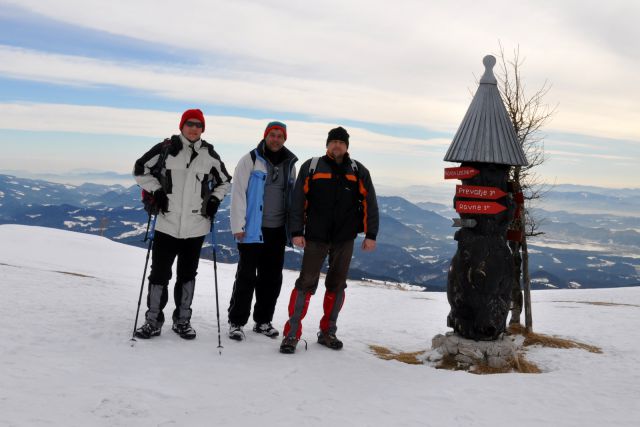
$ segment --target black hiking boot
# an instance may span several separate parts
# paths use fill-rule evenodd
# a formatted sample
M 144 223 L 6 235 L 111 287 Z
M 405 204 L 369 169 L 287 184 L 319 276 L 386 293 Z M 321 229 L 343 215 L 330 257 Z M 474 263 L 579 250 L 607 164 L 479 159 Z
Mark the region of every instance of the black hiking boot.
M 272 326 L 271 322 L 266 322 L 268 323 L 256 323 L 253 329 L 254 332 L 264 335 L 271 338 L 275 338 L 279 335 L 279 331 Z
M 195 339 L 196 335 L 196 331 L 192 327 L 188 321 L 183 323 L 173 323 L 172 330 L 182 338 L 188 340 Z
M 243 327 L 242 325 L 230 324 L 229 327 L 228 337 L 233 340 L 239 341 L 243 341 L 245 339 L 245 335 L 243 331 Z
M 335 350 L 339 350 L 343 348 L 343 343 L 337 338 L 335 334 L 327 332 L 319 331 L 317 336 L 318 338 L 318 343 L 327 347 Z
M 149 339 L 153 337 L 161 335 L 161 329 L 148 323 L 144 323 L 140 328 L 136 329 L 135 333 L 135 337 L 143 339 Z
M 296 347 L 297 345 L 299 340 L 294 337 L 285 337 L 282 342 L 280 346 L 280 352 L 284 354 L 291 354 L 295 353 Z

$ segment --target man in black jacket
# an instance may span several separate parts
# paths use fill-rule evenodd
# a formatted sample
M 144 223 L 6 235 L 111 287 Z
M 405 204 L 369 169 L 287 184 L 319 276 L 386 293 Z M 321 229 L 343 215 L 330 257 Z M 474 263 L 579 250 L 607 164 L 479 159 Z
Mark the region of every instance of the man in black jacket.
M 317 342 L 337 351 L 344 345 L 336 336 L 338 315 L 344 301 L 346 282 L 356 236 L 360 231 L 365 233 L 361 250 L 370 251 L 375 250 L 378 227 L 378 210 L 375 192 L 369 172 L 362 164 L 350 158 L 348 153 L 349 135 L 343 127 L 330 130 L 326 143 L 327 151 L 323 157 L 310 159 L 301 166 L 294 191 L 289 224 L 294 245 L 304 249 L 301 271 L 291 295 L 289 305 L 289 318 L 284 328 L 284 338 L 280 347 L 281 353 L 294 353 L 302 332 L 301 320 L 305 317 L 310 299 L 317 289 L 321 269 L 325 259 L 329 255 L 329 266 L 325 281 L 326 290 L 323 303 L 324 315 L 321 319 Z

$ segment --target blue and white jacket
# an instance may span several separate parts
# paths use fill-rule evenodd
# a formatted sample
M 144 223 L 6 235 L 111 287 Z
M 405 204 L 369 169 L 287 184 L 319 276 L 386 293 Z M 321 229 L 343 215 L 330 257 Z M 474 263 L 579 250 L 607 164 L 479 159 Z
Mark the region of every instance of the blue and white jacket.
M 245 236 L 241 243 L 263 243 L 262 226 L 262 221 L 264 202 L 264 191 L 267 175 L 267 161 L 262 155 L 265 143 L 263 139 L 256 148 L 241 158 L 234 171 L 231 195 L 231 204 L 230 215 L 231 229 L 233 234 L 244 232 Z M 282 147 L 286 155 L 281 167 L 284 174 L 285 189 L 284 194 L 284 204 L 286 213 L 285 226 L 287 233 L 287 244 L 290 245 L 290 234 L 288 228 L 288 219 L 296 177 L 295 162 L 299 159 L 286 148 Z

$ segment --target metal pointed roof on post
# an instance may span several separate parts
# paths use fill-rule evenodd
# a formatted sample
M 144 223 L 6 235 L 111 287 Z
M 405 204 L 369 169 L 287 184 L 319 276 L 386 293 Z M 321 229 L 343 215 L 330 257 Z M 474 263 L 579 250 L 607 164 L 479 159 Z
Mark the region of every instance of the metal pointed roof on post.
M 524 151 L 518 142 L 516 134 L 497 87 L 497 80 L 493 73 L 493 68 L 497 62 L 493 55 L 488 55 L 483 58 L 485 70 L 476 93 L 462 122 L 458 129 L 450 146 L 444 158 L 445 161 L 458 162 L 477 162 L 523 166 L 528 164 Z

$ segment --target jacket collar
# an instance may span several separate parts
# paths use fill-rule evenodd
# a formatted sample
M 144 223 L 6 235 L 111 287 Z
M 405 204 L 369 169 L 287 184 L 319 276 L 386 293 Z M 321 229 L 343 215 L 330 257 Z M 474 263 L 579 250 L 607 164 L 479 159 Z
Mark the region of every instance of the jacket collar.
M 335 164 L 337 164 L 336 160 L 335 159 L 329 151 L 327 149 L 325 156 L 327 159 L 328 160 Z M 350 163 L 350 157 L 348 152 L 347 151 L 343 157 L 343 159 L 342 164 L 346 164 Z
M 192 144 L 193 144 L 193 149 L 197 151 L 201 146 L 202 144 L 202 139 L 199 139 L 193 143 L 186 138 L 183 134 L 180 134 L 179 137 L 183 144 L 183 146 L 188 147 Z
M 263 138 L 258 144 L 256 148 L 256 150 L 258 154 L 261 158 L 266 159 L 265 155 L 266 143 L 266 142 Z M 283 161 L 290 160 L 298 160 L 298 158 L 289 150 L 284 146 L 280 149 L 284 153 L 283 157 Z

